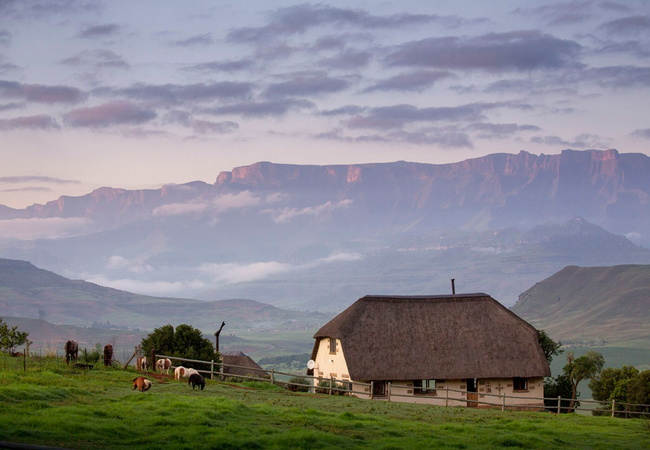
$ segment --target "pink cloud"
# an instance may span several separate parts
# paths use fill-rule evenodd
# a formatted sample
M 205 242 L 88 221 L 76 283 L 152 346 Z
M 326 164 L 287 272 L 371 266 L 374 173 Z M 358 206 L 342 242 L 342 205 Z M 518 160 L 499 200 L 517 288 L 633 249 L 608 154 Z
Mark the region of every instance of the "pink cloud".
M 100 128 L 115 125 L 135 125 L 144 123 L 153 119 L 158 115 L 152 110 L 144 109 L 128 101 L 115 101 L 92 107 L 75 109 L 63 115 L 64 121 L 68 124 L 75 127 L 79 127 Z
M 53 117 L 41 113 L 40 115 L 17 117 L 9 119 L 0 119 L 0 130 L 27 129 L 58 129 L 60 128 L 57 122 Z

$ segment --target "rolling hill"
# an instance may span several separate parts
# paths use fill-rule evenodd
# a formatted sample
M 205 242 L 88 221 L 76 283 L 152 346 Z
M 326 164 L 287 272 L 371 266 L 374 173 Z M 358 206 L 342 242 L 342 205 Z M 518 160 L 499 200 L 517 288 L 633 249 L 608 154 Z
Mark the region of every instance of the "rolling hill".
M 234 299 L 208 302 L 199 300 L 145 296 L 110 288 L 79 280 L 71 280 L 34 266 L 26 261 L 0 259 L 0 315 L 44 319 L 54 324 L 89 326 L 94 322 L 109 322 L 116 325 L 147 330 L 169 323 L 173 324 L 188 323 L 207 332 L 217 329 L 222 320 L 227 322 L 229 332 L 238 331 L 260 332 L 312 330 L 332 317 L 327 314 L 286 310 L 247 299 Z
M 571 345 L 600 345 L 650 348 L 650 269 L 650 265 L 620 265 L 607 267 L 586 267 L 568 266 L 522 293 L 511 310 L 537 328 L 546 330 L 553 337 Z

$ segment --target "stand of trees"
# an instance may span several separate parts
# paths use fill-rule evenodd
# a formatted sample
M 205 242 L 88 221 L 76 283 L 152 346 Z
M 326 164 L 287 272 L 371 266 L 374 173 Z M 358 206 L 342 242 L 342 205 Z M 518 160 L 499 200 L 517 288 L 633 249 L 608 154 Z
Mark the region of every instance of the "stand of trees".
M 593 399 L 603 402 L 598 409 L 607 409 L 611 408 L 612 401 L 619 403 L 641 404 L 650 405 L 650 370 L 640 371 L 634 367 L 625 365 L 621 368 L 609 368 L 605 369 L 597 376 L 591 379 L 589 386 L 592 391 Z M 627 407 L 628 412 L 629 411 L 648 411 L 650 407 Z M 620 405 L 616 410 L 626 410 L 625 406 Z M 638 417 L 638 415 L 631 415 L 628 417 Z M 608 413 L 594 413 L 597 414 L 610 414 Z M 626 416 L 622 412 L 621 416 Z

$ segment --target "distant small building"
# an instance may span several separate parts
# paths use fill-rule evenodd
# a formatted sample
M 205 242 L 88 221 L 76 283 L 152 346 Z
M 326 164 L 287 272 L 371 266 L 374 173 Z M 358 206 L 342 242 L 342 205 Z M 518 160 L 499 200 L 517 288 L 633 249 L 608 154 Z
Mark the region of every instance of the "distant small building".
M 222 360 L 224 365 L 223 369 L 223 373 L 235 376 L 247 376 L 251 377 L 264 378 L 266 374 L 260 366 L 249 356 L 243 352 L 239 351 L 229 351 L 227 352 L 221 352 Z M 241 366 L 239 367 L 229 367 L 226 365 L 230 365 Z
M 502 399 L 485 394 L 512 395 L 519 397 L 543 397 L 543 377 L 551 375 L 550 368 L 539 343 L 537 330 L 487 294 L 477 293 L 439 296 L 364 296 L 325 325 L 314 335 L 315 343 L 311 356 L 316 365 L 308 373 L 317 377 L 332 378 L 345 382 L 355 381 L 373 384 L 373 399 L 387 396 L 387 385 L 391 382 L 391 400 L 408 402 L 476 406 L 478 401 L 502 405 Z M 541 400 L 507 399 L 507 405 L 544 405 Z M 354 396 L 370 398 L 370 387 L 352 386 Z M 445 388 L 468 391 L 470 393 L 444 392 Z

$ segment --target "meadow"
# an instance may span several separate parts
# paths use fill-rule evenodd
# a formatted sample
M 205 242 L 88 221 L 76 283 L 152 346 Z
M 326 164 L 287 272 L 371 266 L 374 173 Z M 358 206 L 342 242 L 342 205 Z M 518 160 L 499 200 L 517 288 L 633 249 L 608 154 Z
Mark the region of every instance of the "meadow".
M 204 391 L 194 391 L 186 384 L 164 377 L 149 375 L 153 382 L 151 390 L 144 393 L 132 390 L 132 381 L 136 374 L 130 370 L 95 368 L 89 371 L 77 370 L 54 358 L 28 359 L 26 372 L 22 372 L 22 359 L 0 356 L 0 441 L 78 448 L 148 448 L 163 447 L 172 449 L 351 448 L 393 449 L 402 448 L 493 448 L 498 447 L 533 448 L 650 448 L 650 428 L 648 421 L 619 419 L 531 412 L 508 412 L 412 405 L 362 400 L 349 397 L 293 393 L 268 383 L 236 383 L 208 381 Z

